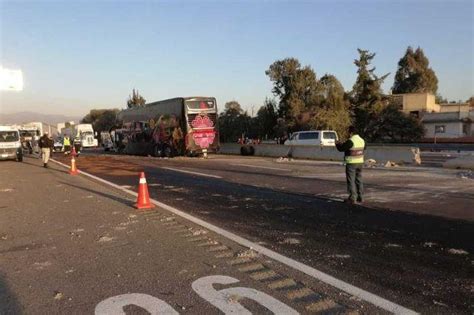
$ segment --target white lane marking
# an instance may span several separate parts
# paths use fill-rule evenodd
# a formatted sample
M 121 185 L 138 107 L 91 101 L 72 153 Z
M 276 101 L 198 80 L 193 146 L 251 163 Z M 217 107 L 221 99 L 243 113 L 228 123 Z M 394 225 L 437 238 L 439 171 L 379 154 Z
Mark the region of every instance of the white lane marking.
M 135 305 L 147 311 L 153 315 L 180 315 L 169 304 L 155 297 L 145 294 L 133 293 L 131 294 L 125 294 L 111 297 L 101 302 L 96 306 L 95 311 L 95 315 L 126 315 L 123 308 L 129 305 Z
M 246 247 L 250 248 L 259 253 L 319 280 L 358 298 L 395 314 L 418 314 L 418 313 L 381 297 L 336 278 L 314 268 L 282 255 L 272 250 L 266 248 L 258 244 L 209 223 L 163 203 L 151 199 L 151 202 L 160 207 L 201 226 Z M 85 172 L 79 171 L 82 174 L 102 183 L 106 184 L 117 189 L 128 193 L 137 198 L 137 193 L 106 180 Z M 65 167 L 69 169 L 69 166 L 55 160 L 51 160 Z
M 231 165 L 236 166 L 243 166 L 253 168 L 257 168 L 273 170 L 284 171 L 292 171 L 288 169 L 286 169 L 271 167 L 262 166 L 252 165 L 236 163 L 235 164 L 231 164 Z
M 173 168 L 169 167 L 162 167 L 160 168 L 165 169 L 173 171 L 185 173 L 201 176 L 215 178 L 223 178 L 220 176 L 207 174 L 191 171 L 180 169 Z
M 300 314 L 292 308 L 269 295 L 255 289 L 243 287 L 236 287 L 219 290 L 213 289 L 213 284 L 233 284 L 240 281 L 231 277 L 218 275 L 216 276 L 211 276 L 203 277 L 194 281 L 192 285 L 193 290 L 202 298 L 219 309 L 225 314 L 232 314 L 249 315 L 253 314 L 249 311 L 239 303 L 238 304 L 239 297 L 250 299 L 258 303 L 277 315 L 295 315 Z

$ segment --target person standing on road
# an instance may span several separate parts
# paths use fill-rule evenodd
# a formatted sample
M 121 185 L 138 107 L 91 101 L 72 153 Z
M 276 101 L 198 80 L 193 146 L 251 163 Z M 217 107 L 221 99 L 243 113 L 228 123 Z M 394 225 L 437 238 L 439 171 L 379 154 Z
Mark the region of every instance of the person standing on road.
M 52 139 L 49 136 L 48 132 L 44 132 L 44 135 L 40 138 L 39 142 L 39 146 L 41 149 L 43 164 L 43 165 L 46 169 L 48 167 L 48 163 L 52 150 L 54 144 Z
M 350 138 L 344 143 L 337 142 L 336 145 L 337 150 L 344 153 L 344 159 L 346 166 L 346 176 L 347 188 L 349 197 L 344 201 L 351 204 L 359 204 L 363 202 L 363 193 L 362 170 L 364 163 L 364 158 L 365 142 L 356 132 L 356 128 L 352 126 L 348 129 Z
M 63 139 L 64 155 L 69 155 L 71 150 L 71 141 L 69 136 L 67 135 L 65 135 Z

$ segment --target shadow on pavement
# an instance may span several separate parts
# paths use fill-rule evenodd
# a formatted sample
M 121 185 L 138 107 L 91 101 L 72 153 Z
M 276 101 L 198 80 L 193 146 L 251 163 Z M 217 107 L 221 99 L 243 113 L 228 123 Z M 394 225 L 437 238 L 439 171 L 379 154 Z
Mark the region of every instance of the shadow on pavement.
M 24 159 L 22 163 L 30 165 L 36 167 L 48 170 L 49 171 L 53 171 L 63 173 L 68 173 L 68 170 L 64 169 L 65 170 L 59 169 L 52 167 L 52 162 L 49 162 L 48 164 L 48 168 L 44 168 L 42 164 L 38 164 L 31 162 L 30 162 L 25 159 Z
M 59 183 L 78 189 L 85 191 L 89 193 L 101 196 L 126 205 L 129 206 L 133 206 L 134 202 L 134 201 L 116 196 L 112 194 L 109 194 L 95 190 L 94 190 L 80 186 L 69 183 L 68 182 L 60 181 Z
M 23 313 L 19 304 L 16 297 L 10 289 L 8 284 L 5 279 L 2 273 L 0 273 L 0 314 L 21 314 Z

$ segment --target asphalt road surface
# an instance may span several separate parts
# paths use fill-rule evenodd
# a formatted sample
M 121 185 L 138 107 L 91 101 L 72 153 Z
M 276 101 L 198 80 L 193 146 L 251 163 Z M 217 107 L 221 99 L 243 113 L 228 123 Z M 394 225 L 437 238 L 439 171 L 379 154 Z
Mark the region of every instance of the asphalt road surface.
M 151 197 L 276 251 L 389 300 L 423 313 L 473 313 L 473 243 L 474 229 L 472 207 L 474 192 L 472 181 L 460 178 L 452 171 L 421 169 L 365 170 L 368 189 L 368 207 L 352 207 L 338 201 L 344 194 L 343 169 L 336 163 L 309 164 L 305 163 L 282 164 L 269 159 L 213 156 L 209 160 L 178 158 L 168 160 L 144 157 L 92 155 L 78 157 L 79 168 L 127 188 L 136 189 L 139 171 L 146 171 Z

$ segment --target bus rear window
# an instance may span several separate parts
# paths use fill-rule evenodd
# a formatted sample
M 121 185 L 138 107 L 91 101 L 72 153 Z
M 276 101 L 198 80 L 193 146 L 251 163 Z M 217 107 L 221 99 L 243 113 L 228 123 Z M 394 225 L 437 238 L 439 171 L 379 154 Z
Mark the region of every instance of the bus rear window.
M 190 100 L 185 102 L 188 109 L 210 109 L 214 108 L 214 101 L 212 100 Z

